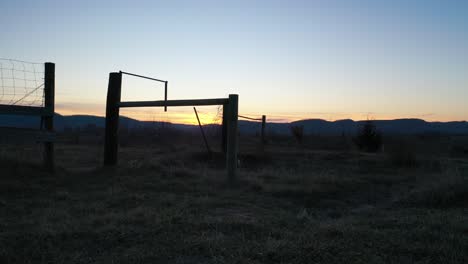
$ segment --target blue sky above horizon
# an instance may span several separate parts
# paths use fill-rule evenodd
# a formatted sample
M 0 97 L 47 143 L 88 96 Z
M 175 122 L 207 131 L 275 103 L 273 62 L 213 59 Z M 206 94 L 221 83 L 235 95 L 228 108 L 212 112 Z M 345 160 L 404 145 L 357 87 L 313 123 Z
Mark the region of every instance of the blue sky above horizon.
M 357 119 L 422 118 L 428 120 L 468 120 L 468 2 L 451 0 L 381 1 L 377 0 L 255 1 L 19 1 L 0 2 L 0 24 L 4 32 L 0 44 L 0 57 L 40 62 L 51 61 L 56 63 L 57 108 L 60 113 L 92 114 L 103 115 L 109 72 L 122 70 L 169 80 L 169 99 L 226 97 L 230 93 L 238 93 L 240 97 L 240 113 L 252 115 L 267 115 L 277 119 L 323 118 L 331 120 L 347 118 Z M 127 79 L 124 84 L 123 99 L 157 100 L 162 98 L 162 89 L 151 83 Z M 135 111 L 127 113 L 142 120 L 161 116 L 162 109 L 146 110 L 142 112 Z M 166 118 L 176 121 L 186 114 L 193 118 L 192 110 L 170 108 Z

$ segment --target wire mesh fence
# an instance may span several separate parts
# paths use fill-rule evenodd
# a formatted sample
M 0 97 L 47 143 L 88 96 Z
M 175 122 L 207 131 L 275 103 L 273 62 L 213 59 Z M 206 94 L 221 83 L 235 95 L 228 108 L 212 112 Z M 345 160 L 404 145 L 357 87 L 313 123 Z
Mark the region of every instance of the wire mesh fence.
M 3 105 L 31 106 L 40 107 L 44 106 L 44 63 L 36 63 L 10 59 L 0 58 L 0 104 Z

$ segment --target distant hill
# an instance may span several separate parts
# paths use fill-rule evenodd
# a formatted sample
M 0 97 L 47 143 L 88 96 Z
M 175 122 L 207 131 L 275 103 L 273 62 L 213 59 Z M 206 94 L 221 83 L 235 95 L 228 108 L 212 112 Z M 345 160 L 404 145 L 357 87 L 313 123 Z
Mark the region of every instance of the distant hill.
M 374 120 L 376 127 L 385 134 L 414 134 L 429 133 L 452 134 L 468 134 L 468 122 L 464 121 L 456 122 L 429 122 L 418 119 L 396 119 L 394 120 Z M 309 119 L 286 123 L 267 123 L 267 132 L 278 134 L 290 134 L 290 126 L 303 126 L 305 134 L 326 135 L 355 134 L 364 121 L 355 121 L 348 119 L 344 120 L 330 121 L 319 119 Z M 100 128 L 104 128 L 105 124 L 105 118 L 96 116 L 86 115 L 80 115 L 64 116 L 56 114 L 54 118 L 54 126 L 57 131 L 62 131 L 68 128 L 74 129 L 79 128 L 84 128 L 91 125 Z M 0 126 L 10 127 L 31 128 L 39 128 L 40 124 L 40 120 L 38 117 L 28 116 L 0 115 Z M 162 122 L 142 121 L 122 116 L 120 118 L 120 125 L 129 129 L 147 128 L 167 124 Z M 240 133 L 254 134 L 259 132 L 261 123 L 239 120 L 239 129 Z M 177 124 L 168 124 L 173 128 L 188 131 L 194 131 L 199 128 L 193 125 Z

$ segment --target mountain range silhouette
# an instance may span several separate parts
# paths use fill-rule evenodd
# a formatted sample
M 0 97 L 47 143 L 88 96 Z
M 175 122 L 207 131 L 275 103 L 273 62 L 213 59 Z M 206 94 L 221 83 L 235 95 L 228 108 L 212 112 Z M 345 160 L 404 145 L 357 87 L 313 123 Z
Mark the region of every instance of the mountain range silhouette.
M 468 134 L 468 122 L 464 121 L 440 122 L 429 122 L 419 119 L 397 119 L 393 120 L 372 120 L 376 126 L 378 130 L 385 134 L 421 134 L 425 133 L 446 134 Z M 290 134 L 290 126 L 304 126 L 304 134 L 326 135 L 355 134 L 364 121 L 356 121 L 349 119 L 333 121 L 328 121 L 320 119 L 307 119 L 286 123 L 267 123 L 266 129 L 268 133 L 283 134 Z M 88 115 L 79 115 L 63 116 L 59 114 L 55 114 L 54 119 L 54 127 L 56 131 L 61 132 L 68 128 L 82 128 L 92 126 L 99 128 L 104 128 L 105 124 L 105 118 L 103 117 Z M 198 129 L 197 125 L 178 124 L 161 122 L 145 121 L 141 121 L 127 117 L 121 115 L 120 120 L 120 126 L 130 129 L 149 128 L 164 124 L 170 125 L 173 128 L 189 131 Z M 0 115 L 0 126 L 7 127 L 30 128 L 39 128 L 40 120 L 38 117 L 30 116 Z M 240 133 L 249 134 L 256 134 L 260 129 L 260 123 L 242 120 L 239 120 L 239 129 Z M 208 124 L 206 126 L 217 126 Z

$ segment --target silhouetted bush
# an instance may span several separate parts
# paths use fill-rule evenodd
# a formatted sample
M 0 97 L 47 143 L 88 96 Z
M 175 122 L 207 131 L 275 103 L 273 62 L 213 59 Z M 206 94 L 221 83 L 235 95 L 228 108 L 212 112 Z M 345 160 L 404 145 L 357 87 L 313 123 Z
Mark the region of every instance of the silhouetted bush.
M 377 129 L 375 125 L 371 120 L 367 120 L 362 126 L 359 131 L 357 136 L 355 139 L 355 141 L 360 150 L 362 150 L 368 152 L 376 152 L 380 150 L 382 146 L 382 135 Z
M 304 126 L 302 125 L 291 125 L 290 128 L 290 130 L 293 136 L 297 141 L 300 145 L 301 144 L 303 143 L 304 133 Z

